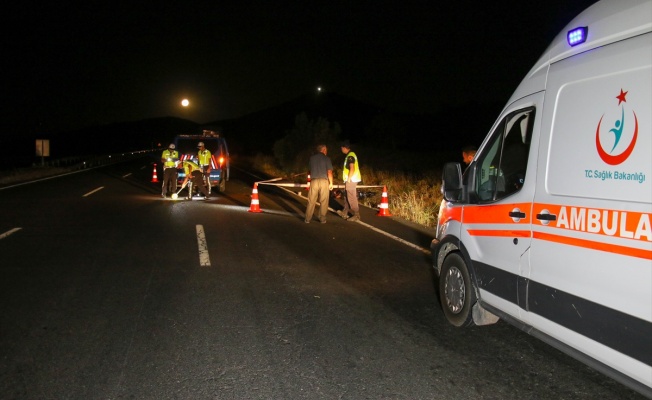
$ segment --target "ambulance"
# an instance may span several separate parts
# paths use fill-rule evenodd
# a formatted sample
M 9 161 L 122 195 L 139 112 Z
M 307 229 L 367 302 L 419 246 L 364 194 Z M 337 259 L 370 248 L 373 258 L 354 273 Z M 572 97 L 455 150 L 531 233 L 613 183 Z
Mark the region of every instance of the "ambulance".
M 439 214 L 436 236 L 431 247 L 441 306 L 448 321 L 456 326 L 485 325 L 503 319 L 652 399 L 652 0 L 615 0 L 598 2 L 581 13 L 558 35 L 516 89 L 477 152 L 473 161 L 463 172 L 458 162 L 444 165 L 442 188 L 444 197 Z

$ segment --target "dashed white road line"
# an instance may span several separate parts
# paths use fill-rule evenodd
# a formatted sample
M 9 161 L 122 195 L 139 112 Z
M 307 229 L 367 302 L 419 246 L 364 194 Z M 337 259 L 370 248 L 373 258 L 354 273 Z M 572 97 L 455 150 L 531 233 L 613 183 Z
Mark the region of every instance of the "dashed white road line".
M 102 190 L 104 187 L 102 186 L 100 187 L 95 189 L 90 192 L 87 193 L 82 196 L 85 197 L 89 196 L 94 193 L 100 191 L 98 190 Z
M 207 246 L 207 242 L 204 231 L 203 225 L 196 225 L 197 238 L 199 255 L 200 266 L 205 267 L 210 267 L 211 265 L 208 251 Z
M 21 227 L 16 227 L 18 228 L 14 228 L 4 233 L 0 234 L 0 240 L 5 238 L 18 231 L 22 229 Z

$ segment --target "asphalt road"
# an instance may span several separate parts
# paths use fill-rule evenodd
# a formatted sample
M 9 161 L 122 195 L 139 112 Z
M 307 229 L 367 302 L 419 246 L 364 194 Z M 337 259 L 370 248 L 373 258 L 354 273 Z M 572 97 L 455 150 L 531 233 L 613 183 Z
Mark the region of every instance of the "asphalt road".
M 160 198 L 160 184 L 151 182 L 151 160 L 143 159 L 0 190 L 0 399 L 533 399 L 634 399 L 641 396 L 502 321 L 492 326 L 460 329 L 447 324 L 436 299 L 427 248 L 431 237 L 428 231 L 364 210 L 363 223 L 347 222 L 330 213 L 326 224 L 302 222 L 306 201 L 271 186 L 259 186 L 261 213 L 249 213 L 254 176 L 234 167 L 225 193 L 207 200 L 175 201 Z M 380 230 L 403 239 L 405 243 L 385 235 Z

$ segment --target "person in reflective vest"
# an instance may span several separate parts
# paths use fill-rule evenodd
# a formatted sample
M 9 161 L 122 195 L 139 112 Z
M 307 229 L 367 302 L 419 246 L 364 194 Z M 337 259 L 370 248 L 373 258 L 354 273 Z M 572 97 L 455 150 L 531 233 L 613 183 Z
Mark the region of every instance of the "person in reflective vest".
M 175 144 L 170 144 L 168 148 L 162 152 L 161 159 L 164 171 L 163 177 L 162 194 L 163 199 L 167 196 L 168 192 L 175 193 L 177 189 L 177 184 L 178 174 L 176 166 L 179 159 L 179 155 L 175 148 Z
M 348 140 L 341 143 L 341 150 L 345 155 L 343 170 L 343 180 L 345 184 L 345 190 L 344 209 L 336 211 L 341 217 L 349 221 L 356 221 L 360 220 L 359 206 L 357 192 L 357 184 L 362 181 L 361 173 L 359 167 L 357 155 L 351 150 L 351 146 Z M 349 218 L 349 211 L 353 215 Z
M 188 160 L 181 161 L 181 167 L 184 169 L 185 175 L 184 181 L 182 182 L 182 186 L 187 184 L 189 179 L 192 184 L 188 189 L 188 199 L 192 199 L 192 190 L 193 186 L 198 188 L 204 196 L 204 199 L 208 199 L 210 195 L 205 186 L 202 171 L 200 166 L 196 163 L 192 161 Z
M 210 181 L 211 161 L 212 155 L 210 151 L 205 148 L 204 142 L 198 142 L 198 161 L 205 180 L 208 188 L 210 194 Z

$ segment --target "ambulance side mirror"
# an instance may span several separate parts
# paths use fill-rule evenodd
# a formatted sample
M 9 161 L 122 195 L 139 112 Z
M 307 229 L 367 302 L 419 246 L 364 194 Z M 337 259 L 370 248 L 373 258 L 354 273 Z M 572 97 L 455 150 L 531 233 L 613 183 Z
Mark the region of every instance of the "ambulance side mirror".
M 446 201 L 459 201 L 462 193 L 462 173 L 460 163 L 446 163 L 444 166 L 442 176 L 442 193 Z

